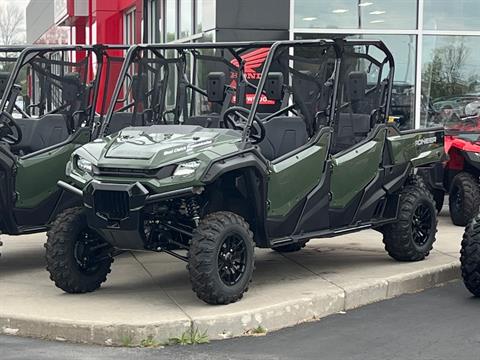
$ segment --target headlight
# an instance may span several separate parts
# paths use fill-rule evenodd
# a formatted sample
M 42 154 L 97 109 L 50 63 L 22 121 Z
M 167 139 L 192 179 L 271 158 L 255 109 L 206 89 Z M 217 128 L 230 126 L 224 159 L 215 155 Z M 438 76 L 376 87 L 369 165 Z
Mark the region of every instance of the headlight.
M 173 176 L 187 176 L 193 174 L 200 165 L 200 161 L 196 160 L 191 161 L 178 164 L 173 174 Z
M 83 158 L 79 157 L 77 157 L 76 160 L 76 165 L 78 169 L 84 172 L 91 174 L 93 171 L 93 164 L 89 161 Z
M 469 159 L 474 162 L 480 162 L 480 153 L 476 152 L 469 152 L 467 151 L 466 153 Z

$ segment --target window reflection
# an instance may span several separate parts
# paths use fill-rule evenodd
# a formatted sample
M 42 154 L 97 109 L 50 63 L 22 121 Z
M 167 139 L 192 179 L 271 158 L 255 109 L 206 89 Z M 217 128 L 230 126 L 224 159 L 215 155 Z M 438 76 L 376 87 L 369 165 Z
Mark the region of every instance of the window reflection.
M 184 38 L 190 36 L 192 33 L 192 0 L 183 0 L 181 1 L 180 2 L 180 38 Z
M 424 28 L 430 30 L 480 30 L 480 23 L 479 19 L 480 7 L 480 0 L 462 0 L 458 1 L 446 0 L 424 0 Z
M 165 41 L 168 42 L 172 41 L 176 39 L 176 0 L 166 0 L 165 7 Z
M 446 115 L 461 119 L 471 116 L 471 110 L 480 100 L 480 48 L 478 47 L 479 37 L 471 36 L 424 36 L 424 46 L 422 64 L 422 106 L 421 126 L 426 127 L 444 125 Z
M 295 0 L 295 27 L 300 28 L 332 28 L 383 29 L 416 29 L 417 0 L 403 0 L 399 1 L 381 0 Z

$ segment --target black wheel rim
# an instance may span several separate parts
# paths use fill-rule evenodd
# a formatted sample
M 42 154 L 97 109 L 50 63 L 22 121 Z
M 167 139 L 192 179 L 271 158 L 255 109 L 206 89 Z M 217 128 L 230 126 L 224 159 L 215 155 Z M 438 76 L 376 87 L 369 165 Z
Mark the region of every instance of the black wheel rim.
M 247 251 L 246 245 L 244 239 L 239 235 L 235 234 L 227 235 L 221 244 L 218 256 L 218 271 L 220 278 L 225 285 L 232 286 L 239 282 L 245 272 L 246 265 Z
M 424 246 L 429 239 L 432 231 L 432 211 L 430 207 L 425 204 L 419 204 L 415 210 L 412 221 L 412 227 L 413 239 L 415 243 L 419 246 Z
M 86 274 L 93 274 L 98 271 L 104 261 L 110 258 L 110 252 L 111 248 L 109 244 L 102 239 L 99 235 L 90 230 L 87 230 L 80 233 L 74 247 L 74 257 L 80 271 Z

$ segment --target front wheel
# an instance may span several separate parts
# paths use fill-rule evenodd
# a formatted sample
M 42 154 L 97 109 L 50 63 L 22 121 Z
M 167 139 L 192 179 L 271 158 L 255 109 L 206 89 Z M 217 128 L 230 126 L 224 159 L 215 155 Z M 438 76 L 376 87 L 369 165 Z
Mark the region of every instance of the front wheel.
M 193 290 L 200 299 L 210 304 L 228 304 L 239 300 L 247 290 L 252 278 L 254 267 L 254 247 L 253 236 L 248 224 L 241 216 L 225 211 L 208 214 L 200 223 L 193 233 L 188 254 L 188 267 Z
M 462 172 L 453 177 L 449 198 L 449 204 L 450 214 L 453 224 L 460 226 L 466 226 L 471 219 L 477 215 L 480 205 L 480 191 L 478 179 L 472 175 L 466 172 Z
M 88 227 L 84 209 L 78 207 L 65 210 L 56 218 L 47 234 L 46 253 L 47 270 L 50 274 L 50 278 L 56 286 L 68 293 L 84 293 L 91 292 L 97 289 L 105 282 L 113 261 L 112 252 L 112 247 L 94 231 Z
M 424 186 L 406 185 L 400 194 L 400 200 L 397 222 L 384 226 L 381 230 L 384 236 L 383 240 L 386 250 L 391 257 L 399 261 L 419 261 L 424 259 L 432 249 L 435 237 L 437 221 L 435 205 L 432 195 Z
M 475 296 L 480 297 L 480 215 L 477 215 L 467 226 L 464 233 L 461 248 L 461 258 L 460 256 L 462 278 L 467 289 Z

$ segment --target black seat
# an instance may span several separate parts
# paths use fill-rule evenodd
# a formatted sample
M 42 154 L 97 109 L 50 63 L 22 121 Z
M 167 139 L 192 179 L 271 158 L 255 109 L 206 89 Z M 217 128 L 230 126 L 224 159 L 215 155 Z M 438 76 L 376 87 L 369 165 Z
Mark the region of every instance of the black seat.
M 345 96 L 349 106 L 343 112 L 339 113 L 336 123 L 335 130 L 335 138 L 334 153 L 342 151 L 356 144 L 366 138 L 371 129 L 371 122 L 368 101 L 366 98 L 367 82 L 367 74 L 363 72 L 355 72 L 349 73 L 345 86 Z
M 189 125 L 201 126 L 207 128 L 217 128 L 221 127 L 220 120 L 224 102 L 226 101 L 230 102 L 230 99 L 226 97 L 225 87 L 226 83 L 225 73 L 221 72 L 210 72 L 207 77 L 207 97 L 212 106 L 212 113 L 208 114 L 193 116 L 185 119 L 184 124 Z
M 22 141 L 18 144 L 12 147 L 13 152 L 31 153 L 54 145 L 64 141 L 68 138 L 69 134 L 66 121 L 66 115 L 60 114 L 49 114 L 37 119 L 15 119 L 15 122 L 18 124 L 22 131 Z
M 263 155 L 269 160 L 273 160 L 282 156 L 304 145 L 308 140 L 308 134 L 304 120 L 300 117 L 279 116 L 271 119 L 264 123 L 266 134 L 265 139 L 259 143 L 259 146 Z

